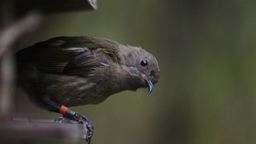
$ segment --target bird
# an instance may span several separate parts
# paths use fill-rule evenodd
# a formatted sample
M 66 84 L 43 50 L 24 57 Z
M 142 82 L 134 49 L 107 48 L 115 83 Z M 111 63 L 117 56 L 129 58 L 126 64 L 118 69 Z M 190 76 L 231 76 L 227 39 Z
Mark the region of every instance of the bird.
M 115 93 L 121 92 L 126 90 L 130 90 L 134 91 L 140 88 L 147 88 L 149 93 L 151 93 L 155 84 L 160 80 L 160 69 L 156 57 L 144 49 L 139 47 L 121 44 L 115 41 L 106 38 L 87 36 L 59 36 L 38 43 L 18 51 L 15 56 L 17 65 L 18 86 L 24 90 L 35 104 L 44 109 L 62 114 L 66 118 L 83 123 L 87 122 L 87 128 L 91 131 L 87 138 L 88 142 L 92 136 L 92 126 L 88 123 L 88 119 L 80 113 L 74 111 L 69 107 L 92 104 L 99 104 Z

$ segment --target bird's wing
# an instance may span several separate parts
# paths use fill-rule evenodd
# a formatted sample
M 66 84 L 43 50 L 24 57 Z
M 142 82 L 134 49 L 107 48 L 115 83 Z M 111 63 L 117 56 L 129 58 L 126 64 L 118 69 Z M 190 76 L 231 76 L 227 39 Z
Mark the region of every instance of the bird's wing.
M 119 58 L 117 54 L 118 52 L 118 43 L 107 39 L 98 38 L 90 37 L 58 37 L 42 42 L 36 44 L 30 47 L 24 49 L 20 51 L 16 54 L 18 65 L 32 65 L 38 70 L 45 73 L 63 74 L 80 75 L 88 75 L 93 70 L 98 67 L 107 65 L 109 61 L 118 62 Z

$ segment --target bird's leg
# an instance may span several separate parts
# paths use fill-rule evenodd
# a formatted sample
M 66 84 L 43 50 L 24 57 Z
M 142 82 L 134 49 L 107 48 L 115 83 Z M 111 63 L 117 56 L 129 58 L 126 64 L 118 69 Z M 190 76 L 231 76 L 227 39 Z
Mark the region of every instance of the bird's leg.
M 78 113 L 63 105 L 61 105 L 59 109 L 59 111 L 63 116 L 65 118 L 76 121 L 84 125 L 86 129 L 86 134 L 85 138 L 88 143 L 90 143 L 90 141 L 93 135 L 93 126 L 89 120 L 84 116 Z
M 59 105 L 52 101 L 48 103 L 55 109 L 53 111 L 57 112 L 63 115 L 63 118 L 59 118 L 58 117 L 57 122 L 62 122 L 66 119 L 64 118 L 71 120 L 77 121 L 79 123 L 83 125 L 85 133 L 83 137 L 84 138 L 85 138 L 88 144 L 89 144 L 93 135 L 93 126 L 91 122 L 84 116 L 63 105 Z

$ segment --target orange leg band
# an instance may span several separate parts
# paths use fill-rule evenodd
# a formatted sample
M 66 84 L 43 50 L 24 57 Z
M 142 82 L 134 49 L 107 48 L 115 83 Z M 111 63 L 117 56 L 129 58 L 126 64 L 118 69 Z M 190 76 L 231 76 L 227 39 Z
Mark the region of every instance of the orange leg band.
M 59 110 L 59 111 L 61 114 L 65 114 L 68 110 L 68 107 L 67 107 L 63 105 L 62 104 Z

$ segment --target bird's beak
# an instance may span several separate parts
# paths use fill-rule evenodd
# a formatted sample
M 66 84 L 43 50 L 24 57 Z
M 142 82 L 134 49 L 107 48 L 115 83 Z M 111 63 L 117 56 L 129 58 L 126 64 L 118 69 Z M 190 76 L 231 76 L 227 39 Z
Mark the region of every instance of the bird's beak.
M 145 83 L 147 87 L 149 95 L 153 90 L 154 86 L 150 80 L 146 79 L 145 78 Z
M 152 82 L 150 82 L 152 81 L 148 79 L 145 74 L 142 74 L 141 76 L 144 81 L 146 86 L 148 90 L 149 95 L 153 90 L 154 86 Z

